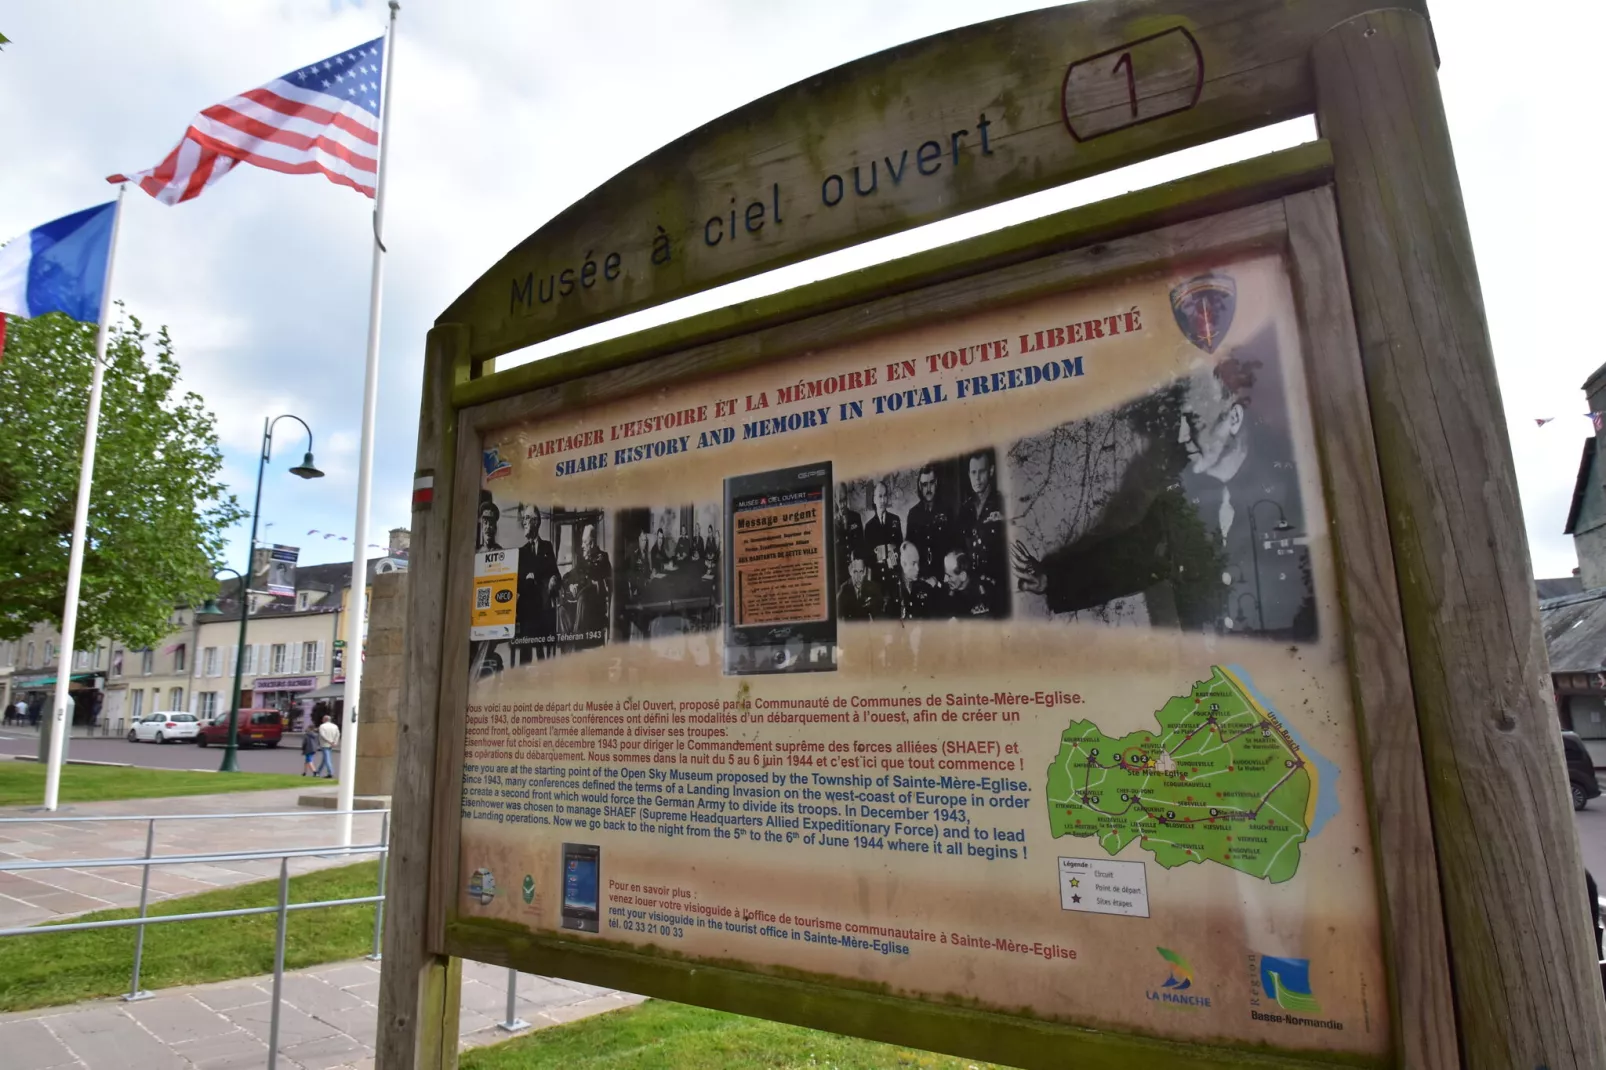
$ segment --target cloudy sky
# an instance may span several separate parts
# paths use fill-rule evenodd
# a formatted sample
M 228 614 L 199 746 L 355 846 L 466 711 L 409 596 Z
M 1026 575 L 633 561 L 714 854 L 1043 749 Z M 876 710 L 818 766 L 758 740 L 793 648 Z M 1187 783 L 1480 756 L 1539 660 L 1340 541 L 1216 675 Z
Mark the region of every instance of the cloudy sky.
M 1043 5 L 1006 0 L 810 0 L 556 3 L 545 0 L 405 0 L 397 46 L 382 361 L 371 542 L 408 519 L 423 335 L 436 314 L 509 247 L 567 205 L 651 149 L 753 98 L 850 59 L 953 27 Z M 265 537 L 304 547 L 303 561 L 350 559 L 350 545 L 305 532 L 352 533 L 369 259 L 369 200 L 326 181 L 239 167 L 199 199 L 171 209 L 131 191 L 114 290 L 144 320 L 171 326 L 187 382 L 218 413 L 229 483 L 249 502 L 263 416 L 292 411 L 310 422 L 327 479 L 305 484 L 283 472 L 303 447 L 286 421 L 264 496 Z M 1598 250 L 1606 231 L 1600 212 L 1575 208 L 1596 195 L 1598 150 L 1566 102 L 1592 99 L 1601 5 L 1561 2 L 1570 29 L 1513 69 L 1510 6 L 1487 0 L 1438 0 L 1435 21 L 1445 96 L 1482 279 L 1537 574 L 1566 575 L 1576 562 L 1562 531 L 1581 442 L 1591 431 L 1579 385 L 1606 358 L 1590 308 L 1599 305 Z M 154 166 L 199 109 L 383 32 L 386 12 L 381 0 L 136 0 L 23 0 L 0 9 L 0 30 L 14 42 L 0 53 L 0 239 L 110 197 L 103 175 Z M 1315 131 L 1305 119 L 994 208 L 669 306 L 678 316 L 1306 140 Z M 661 309 L 583 335 L 588 340 L 666 318 Z M 236 532 L 231 562 L 243 556 L 244 529 Z

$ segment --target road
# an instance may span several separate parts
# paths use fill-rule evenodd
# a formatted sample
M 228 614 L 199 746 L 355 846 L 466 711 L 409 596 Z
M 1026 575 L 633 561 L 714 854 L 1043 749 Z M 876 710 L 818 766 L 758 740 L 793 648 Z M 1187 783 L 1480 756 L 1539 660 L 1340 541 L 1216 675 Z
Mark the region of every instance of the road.
M 221 762 L 223 751 L 220 747 L 201 748 L 189 743 L 158 744 L 150 743 L 132 743 L 116 738 L 72 738 L 69 753 L 70 759 L 122 763 L 149 768 L 215 771 Z M 300 735 L 292 734 L 277 748 L 241 748 L 238 752 L 238 764 L 242 771 L 295 774 L 301 770 Z M 38 738 L 35 731 L 24 728 L 0 728 L 0 756 L 37 754 Z
M 1601 882 L 1606 882 L 1606 795 L 1591 801 L 1583 811 L 1574 814 L 1585 866 Z M 1606 895 L 1605 887 L 1602 895 Z

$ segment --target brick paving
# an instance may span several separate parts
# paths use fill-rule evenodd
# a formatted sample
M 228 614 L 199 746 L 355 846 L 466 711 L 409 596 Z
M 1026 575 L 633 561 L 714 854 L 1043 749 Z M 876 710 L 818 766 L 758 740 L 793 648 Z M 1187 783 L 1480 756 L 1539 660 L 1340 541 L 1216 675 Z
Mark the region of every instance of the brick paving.
M 131 815 L 302 812 L 308 816 L 185 821 L 181 818 L 157 822 L 154 853 L 164 855 L 328 846 L 338 843 L 338 820 L 325 810 L 297 807 L 303 788 L 64 805 L 55 814 L 64 817 Z M 28 925 L 68 915 L 113 907 L 138 907 L 141 873 L 140 867 L 0 872 L 0 927 Z M 0 863 L 18 860 L 71 860 L 143 855 L 147 824 L 135 821 L 99 822 L 46 822 L 0 825 Z M 154 866 L 150 878 L 150 901 L 277 877 L 278 859 Z M 289 862 L 292 875 L 359 861 L 371 855 L 297 857 Z M 382 832 L 378 814 L 358 814 L 353 819 L 353 842 L 374 843 Z M 0 817 L 45 817 L 39 810 L 0 807 Z
M 0 1066 L 7 1070 L 230 1070 L 265 1066 L 271 1014 L 271 975 L 212 984 L 159 990 L 149 999 L 131 1003 L 113 999 L 0 1015 Z M 288 972 L 283 983 L 278 1066 L 287 1070 L 372 1070 L 379 984 L 379 963 L 360 959 Z M 0 926 L 26 925 L 77 912 L 138 904 L 140 869 L 68 869 L 0 873 Z M 338 823 L 326 810 L 306 809 L 307 817 L 157 822 L 155 854 L 184 854 L 334 845 Z M 144 852 L 146 825 L 139 822 L 47 822 L 0 826 L 0 859 L 72 860 L 138 855 Z M 537 1029 L 632 1005 L 641 997 L 556 979 L 520 974 L 516 1015 Z M 82 804 L 61 807 L 57 816 L 294 812 L 303 789 Z M 510 1035 L 496 1026 L 505 1013 L 507 970 L 465 961 L 461 1006 L 461 1047 L 504 1041 Z M 278 876 L 278 860 L 266 860 L 153 867 L 151 900 Z M 291 860 L 292 874 L 344 864 L 364 856 L 316 856 Z M 377 842 L 382 818 L 361 813 L 353 818 L 355 842 Z M 22 808 L 0 808 L 0 816 L 41 816 Z
M 242 980 L 161 990 L 150 999 L 132 1003 L 108 1000 L 0 1016 L 0 1047 L 7 1070 L 239 1070 L 265 1067 L 271 1014 L 271 975 Z M 283 1070 L 373 1070 L 380 964 L 360 959 L 288 972 L 283 984 L 278 1065 Z M 641 1003 L 640 997 L 568 981 L 521 974 L 518 982 L 516 1016 L 538 1029 Z M 504 1041 L 510 1035 L 498 1027 L 505 1013 L 507 970 L 478 963 L 464 962 L 459 1050 Z

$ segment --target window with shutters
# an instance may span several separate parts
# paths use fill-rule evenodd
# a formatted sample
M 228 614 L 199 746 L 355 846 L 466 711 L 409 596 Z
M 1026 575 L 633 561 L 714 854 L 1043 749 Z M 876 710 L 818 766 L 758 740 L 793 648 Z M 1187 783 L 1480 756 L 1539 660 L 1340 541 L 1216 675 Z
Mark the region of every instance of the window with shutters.
M 28 642 L 26 649 L 25 667 L 30 669 L 35 668 L 35 659 L 36 651 L 34 642 Z
M 319 642 L 303 642 L 301 655 L 302 663 L 301 671 L 310 674 L 319 672 L 321 668 L 319 661 Z
M 173 687 L 169 694 L 169 710 L 176 711 L 183 709 L 183 703 L 184 691 L 182 687 Z
M 131 692 L 131 707 L 130 720 L 136 720 L 144 713 L 144 702 L 145 696 L 143 690 L 136 689 Z
M 241 667 L 241 671 L 243 675 L 255 675 L 256 649 L 255 644 L 244 647 L 244 652 L 243 663 Z
M 154 651 L 150 648 L 146 648 L 142 651 L 141 658 L 141 671 L 142 675 L 151 675 L 154 671 Z
M 186 648 L 185 644 L 179 644 L 174 648 L 173 661 L 173 671 L 176 673 L 182 673 L 186 671 Z M 181 694 L 181 689 L 174 689 L 179 690 Z
M 203 675 L 210 677 L 220 676 L 220 669 L 218 655 L 218 648 L 209 646 L 203 649 Z
M 287 672 L 287 650 L 285 644 L 273 644 L 271 648 L 270 663 L 270 672 L 280 674 Z
M 209 719 L 217 713 L 217 692 L 205 692 L 198 695 L 199 703 L 198 714 L 204 719 Z

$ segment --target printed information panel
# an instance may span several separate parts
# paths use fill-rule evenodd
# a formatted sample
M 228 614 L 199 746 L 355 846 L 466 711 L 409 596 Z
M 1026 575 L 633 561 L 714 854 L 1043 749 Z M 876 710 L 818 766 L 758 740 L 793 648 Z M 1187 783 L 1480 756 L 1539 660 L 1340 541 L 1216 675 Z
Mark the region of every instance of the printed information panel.
M 459 870 L 462 914 L 657 953 L 786 969 L 907 995 L 1183 1039 L 1374 1054 L 1388 1051 L 1390 1029 L 1372 856 L 1334 571 L 1293 300 L 1282 260 L 1257 254 L 1019 304 L 487 434 L 475 566 L 502 550 L 514 568 L 514 598 L 512 635 L 472 641 Z

